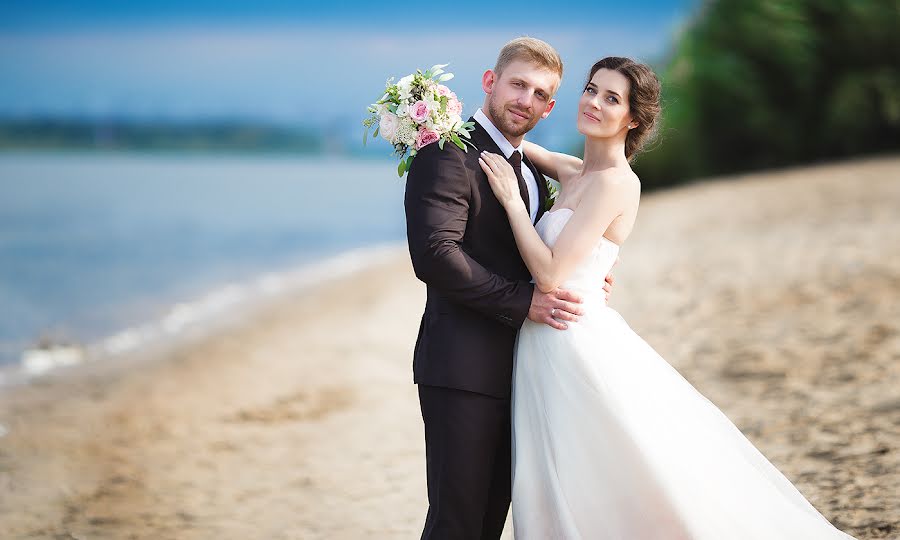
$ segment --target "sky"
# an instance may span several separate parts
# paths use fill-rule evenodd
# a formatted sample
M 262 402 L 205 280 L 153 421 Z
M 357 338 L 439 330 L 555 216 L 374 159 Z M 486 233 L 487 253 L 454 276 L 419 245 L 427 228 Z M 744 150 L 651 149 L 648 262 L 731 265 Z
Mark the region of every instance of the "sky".
M 587 70 L 594 61 L 608 55 L 626 55 L 650 62 L 662 61 L 681 27 L 688 23 L 695 2 L 688 0 L 664 0 L 618 4 L 520 1 L 498 10 L 487 10 L 480 1 L 425 2 L 400 9 L 389 3 L 208 0 L 184 2 L 135 0 L 128 2 L 89 0 L 71 2 L 38 0 L 0 7 L 0 117 L 59 116 L 118 117 L 159 120 L 242 119 L 282 124 L 329 125 L 363 117 L 366 105 L 380 97 L 386 79 L 445 62 L 456 76 L 449 84 L 466 104 L 464 114 L 471 114 L 481 102 L 480 78 L 505 42 L 523 34 L 546 40 L 559 50 L 566 67 L 555 116 L 572 115 Z

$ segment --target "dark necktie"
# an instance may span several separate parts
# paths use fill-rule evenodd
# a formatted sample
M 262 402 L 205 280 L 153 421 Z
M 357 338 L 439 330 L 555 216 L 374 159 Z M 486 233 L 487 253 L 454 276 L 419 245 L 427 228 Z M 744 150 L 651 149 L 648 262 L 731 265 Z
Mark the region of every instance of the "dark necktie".
M 521 195 L 526 204 L 526 208 L 530 210 L 530 203 L 527 186 L 522 171 L 522 153 L 516 149 L 508 159 L 514 171 L 519 184 Z

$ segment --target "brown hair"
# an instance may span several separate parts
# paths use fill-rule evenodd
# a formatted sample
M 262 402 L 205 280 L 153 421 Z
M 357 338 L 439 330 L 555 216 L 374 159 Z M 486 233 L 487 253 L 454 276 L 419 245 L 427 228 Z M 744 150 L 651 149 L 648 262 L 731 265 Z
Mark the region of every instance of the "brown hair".
M 630 161 L 656 133 L 657 123 L 661 111 L 660 98 L 661 90 L 659 81 L 656 75 L 649 66 L 623 57 L 606 57 L 595 63 L 591 69 L 588 78 L 588 83 L 599 69 L 607 69 L 619 72 L 630 81 L 629 100 L 629 107 L 633 120 L 638 123 L 637 127 L 629 130 L 627 135 L 625 152 L 626 158 Z
M 549 44 L 537 38 L 523 36 L 512 40 L 506 43 L 499 53 L 494 69 L 498 77 L 511 62 L 518 60 L 528 61 L 557 74 L 561 80 L 563 73 L 563 63 L 557 51 Z

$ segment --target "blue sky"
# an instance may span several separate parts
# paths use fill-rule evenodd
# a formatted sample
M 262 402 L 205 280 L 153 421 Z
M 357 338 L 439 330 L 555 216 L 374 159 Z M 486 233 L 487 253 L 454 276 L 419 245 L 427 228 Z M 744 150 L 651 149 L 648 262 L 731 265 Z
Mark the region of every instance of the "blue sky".
M 423 2 L 421 6 L 370 2 L 204 1 L 200 2 L 83 0 L 79 2 L 34 1 L 0 7 L 0 115 L 120 116 L 157 119 L 244 118 L 274 122 L 320 124 L 361 118 L 366 104 L 379 97 L 387 76 L 401 76 L 418 68 L 446 62 L 457 77 L 449 84 L 465 102 L 465 114 L 473 112 L 482 99 L 479 80 L 483 70 L 492 66 L 498 51 L 507 40 L 522 34 L 546 39 L 559 50 L 567 67 L 555 116 L 572 112 L 586 71 L 594 60 L 612 54 L 633 56 L 650 62 L 662 58 L 694 7 L 690 0 L 671 0 L 609 6 L 602 2 L 516 2 L 501 10 L 484 10 L 485 1 Z
M 608 17 L 631 18 L 630 25 L 655 24 L 659 20 L 682 14 L 696 2 L 685 0 L 656 0 L 625 3 L 595 2 L 591 3 L 563 0 L 537 2 L 526 0 L 506 4 L 510 7 L 486 9 L 484 0 L 456 0 L 452 2 L 423 2 L 415 4 L 393 4 L 369 1 L 350 1 L 312 2 L 300 0 L 264 0 L 246 1 L 224 0 L 133 0 L 129 2 L 110 0 L 33 0 L 1 7 L 0 29 L 7 30 L 39 29 L 53 27 L 89 27 L 131 25 L 148 25 L 177 22 L 264 23 L 291 21 L 365 25 L 375 22 L 398 22 L 407 14 L 413 17 L 427 17 L 430 21 L 439 18 L 458 26 L 492 26 L 536 21 L 562 23 L 572 26 L 603 22 Z

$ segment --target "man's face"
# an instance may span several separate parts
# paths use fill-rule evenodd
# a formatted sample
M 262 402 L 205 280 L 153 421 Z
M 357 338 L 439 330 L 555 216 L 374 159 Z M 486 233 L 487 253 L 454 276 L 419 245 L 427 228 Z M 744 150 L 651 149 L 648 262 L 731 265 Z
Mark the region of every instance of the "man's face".
M 540 119 L 547 117 L 556 103 L 552 97 L 559 86 L 560 78 L 556 73 L 524 60 L 515 60 L 504 68 L 499 76 L 492 70 L 486 71 L 483 77 L 483 89 L 487 95 L 485 100 L 490 118 L 496 127 L 509 138 L 520 138 L 534 127 Z

